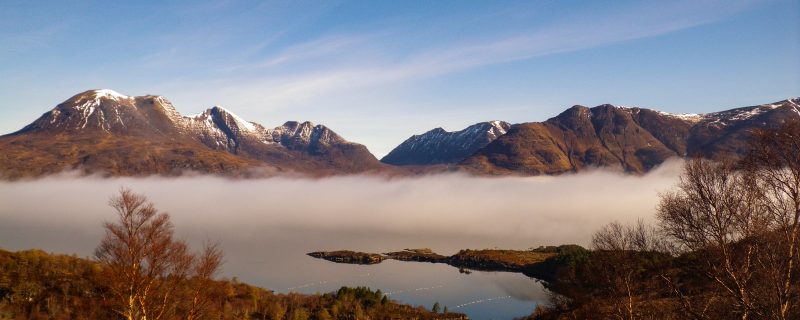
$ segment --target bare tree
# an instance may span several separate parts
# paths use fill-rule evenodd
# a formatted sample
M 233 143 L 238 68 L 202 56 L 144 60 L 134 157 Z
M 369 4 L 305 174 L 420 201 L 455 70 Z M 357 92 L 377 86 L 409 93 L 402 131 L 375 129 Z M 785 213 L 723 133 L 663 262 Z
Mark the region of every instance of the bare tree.
M 658 211 L 661 228 L 686 251 L 695 251 L 707 265 L 708 274 L 734 302 L 735 309 L 744 320 L 751 316 L 773 319 L 797 319 L 800 315 L 800 236 L 800 122 L 794 121 L 775 129 L 765 129 L 754 132 L 749 154 L 739 163 L 721 163 L 697 159 L 688 162 L 676 192 L 663 195 Z
M 638 311 L 642 296 L 647 290 L 648 283 L 642 274 L 642 260 L 650 254 L 663 250 L 663 245 L 656 233 L 654 228 L 646 226 L 642 220 L 638 220 L 636 224 L 625 226 L 618 222 L 613 222 L 603 227 L 593 235 L 592 245 L 595 252 L 594 263 L 597 268 L 595 272 L 601 277 L 605 290 L 612 297 L 625 297 L 624 301 L 613 304 L 615 316 L 620 319 L 627 319 L 631 320 L 641 317 Z
M 192 271 L 192 277 L 190 280 L 192 290 L 189 299 L 189 305 L 186 317 L 187 320 L 201 319 L 206 315 L 207 309 L 211 303 L 212 294 L 210 292 L 214 277 L 218 271 L 223 261 L 223 255 L 218 243 L 206 244 L 203 251 L 196 261 Z
M 118 302 L 117 312 L 128 320 L 162 319 L 174 312 L 176 301 L 174 294 L 178 284 L 185 279 L 192 266 L 194 258 L 189 252 L 185 242 L 174 238 L 173 226 L 167 213 L 160 213 L 144 196 L 123 188 L 117 196 L 111 198 L 109 205 L 117 211 L 118 221 L 105 223 L 106 235 L 94 253 L 101 265 L 109 287 L 116 297 Z
M 773 285 L 762 293 L 764 297 L 772 298 L 762 304 L 770 317 L 776 319 L 796 319 L 800 316 L 800 279 L 798 275 L 800 260 L 800 121 L 792 121 L 777 129 L 758 130 L 755 134 L 750 154 L 745 158 L 744 167 L 751 178 L 749 182 L 760 191 L 759 197 L 769 220 L 770 233 L 764 234 L 770 244 L 767 251 L 757 261 L 766 281 Z
M 625 226 L 618 222 L 613 222 L 603 227 L 593 235 L 592 242 L 594 249 L 605 251 L 634 252 L 642 252 L 665 251 L 668 244 L 661 240 L 656 229 L 647 225 L 640 219 L 633 225 L 629 225 Z
M 758 241 L 746 241 L 753 239 L 764 231 L 767 219 L 757 200 L 758 188 L 749 183 L 749 178 L 730 163 L 723 163 L 702 159 L 694 159 L 687 162 L 676 192 L 664 194 L 658 209 L 658 217 L 663 231 L 675 241 L 680 248 L 686 251 L 701 252 L 701 256 L 706 264 L 707 275 L 720 286 L 733 300 L 733 307 L 742 319 L 748 319 L 755 308 L 753 301 L 752 281 L 755 271 L 755 259 L 762 247 Z

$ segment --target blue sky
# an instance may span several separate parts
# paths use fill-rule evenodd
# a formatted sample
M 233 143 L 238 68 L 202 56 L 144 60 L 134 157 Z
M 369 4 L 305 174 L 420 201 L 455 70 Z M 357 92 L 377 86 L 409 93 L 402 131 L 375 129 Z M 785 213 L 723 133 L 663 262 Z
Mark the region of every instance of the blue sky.
M 455 131 L 475 122 L 498 119 L 514 123 L 544 120 L 575 104 L 593 106 L 605 103 L 656 108 L 668 112 L 698 113 L 771 102 L 800 95 L 800 0 L 666 1 L 301 1 L 270 2 L 250 1 L 89 2 L 85 1 L 4 1 L 0 4 L 0 134 L 15 131 L 74 94 L 93 88 L 109 88 L 128 95 L 160 94 L 168 98 L 184 114 L 198 113 L 212 105 L 221 104 L 244 118 L 272 128 L 288 120 L 307 120 L 327 125 L 351 141 L 363 143 L 379 157 L 410 136 L 437 127 Z

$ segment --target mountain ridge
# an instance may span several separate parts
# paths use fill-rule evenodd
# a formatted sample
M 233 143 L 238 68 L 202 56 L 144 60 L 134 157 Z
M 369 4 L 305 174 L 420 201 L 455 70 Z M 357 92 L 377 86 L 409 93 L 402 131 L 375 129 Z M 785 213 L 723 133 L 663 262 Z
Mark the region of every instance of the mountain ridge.
M 575 172 L 591 167 L 610 167 L 633 173 L 644 173 L 664 162 L 667 158 L 700 156 L 716 159 L 739 157 L 746 153 L 746 142 L 753 129 L 778 126 L 787 121 L 800 121 L 800 98 L 791 98 L 777 102 L 697 115 L 676 115 L 650 109 L 621 107 L 607 104 L 591 108 L 575 106 L 546 121 L 515 124 L 507 133 L 457 164 L 465 170 L 482 174 L 516 174 L 531 175 Z
M 106 89 L 86 91 L 70 97 L 18 131 L 0 137 L 0 178 L 11 179 L 40 176 L 76 169 L 88 174 L 99 173 L 109 176 L 178 175 L 186 171 L 229 176 L 257 176 L 293 173 L 310 176 L 365 173 L 411 175 L 441 172 L 464 172 L 481 175 L 532 175 L 576 172 L 593 167 L 605 167 L 637 174 L 645 173 L 671 157 L 701 156 L 716 159 L 735 157 L 743 154 L 750 131 L 757 128 L 778 126 L 787 121 L 800 121 L 800 98 L 791 98 L 777 102 L 702 114 L 673 114 L 651 109 L 604 104 L 592 108 L 576 105 L 544 121 L 513 124 L 497 120 L 476 123 L 461 130 L 449 132 L 441 128 L 435 128 L 407 139 L 379 161 L 362 145 L 345 139 L 326 126 L 309 122 L 287 121 L 273 129 L 247 120 L 220 106 L 213 106 L 197 114 L 186 116 L 180 114 L 168 99 L 158 95 L 128 96 Z
M 168 100 L 161 96 L 126 96 L 109 89 L 97 89 L 80 93 L 59 104 L 22 129 L 3 137 L 1 145 L 6 152 L 1 168 L 5 176 L 18 177 L 27 176 L 23 163 L 33 153 L 49 160 L 41 164 L 65 170 L 82 169 L 87 172 L 108 171 L 110 175 L 139 175 L 136 170 L 128 170 L 117 163 L 140 167 L 126 161 L 133 156 L 127 151 L 100 142 L 114 141 L 116 145 L 151 146 L 169 146 L 159 152 L 138 149 L 153 159 L 142 173 L 171 174 L 185 169 L 211 173 L 232 173 L 254 168 L 272 171 L 290 171 L 313 175 L 362 172 L 380 169 L 383 165 L 362 145 L 348 141 L 323 125 L 315 125 L 309 122 L 288 121 L 276 128 L 268 129 L 257 123 L 246 121 L 223 107 L 215 106 L 193 116 L 182 116 Z M 83 157 L 92 157 L 92 153 L 103 154 L 110 158 L 95 166 L 88 166 Z M 69 145 L 48 141 L 47 137 L 60 137 L 56 141 L 74 140 L 75 144 Z M 37 146 L 20 140 L 37 140 Z M 64 149 L 77 149 L 75 154 L 68 152 Z
M 438 127 L 419 135 L 414 135 L 406 140 L 381 159 L 382 162 L 394 165 L 423 165 L 444 164 L 456 162 L 475 152 L 506 132 L 511 125 L 504 121 L 493 120 L 474 124 L 464 129 L 450 132 Z

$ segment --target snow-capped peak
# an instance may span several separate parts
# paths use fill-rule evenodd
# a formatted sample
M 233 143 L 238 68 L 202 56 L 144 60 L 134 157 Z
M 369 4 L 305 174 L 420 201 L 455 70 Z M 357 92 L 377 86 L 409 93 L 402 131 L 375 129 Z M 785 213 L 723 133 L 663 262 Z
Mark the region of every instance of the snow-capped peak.
M 785 101 L 787 101 L 796 108 L 800 108 L 800 104 L 797 103 L 800 102 L 800 98 L 790 98 Z
M 499 132 L 498 136 L 504 134 L 508 131 L 506 130 L 509 125 L 509 124 L 503 121 L 495 120 L 491 121 L 490 122 L 491 126 Z M 489 132 L 493 134 L 493 133 L 490 128 Z
M 406 140 L 382 159 L 383 162 L 397 165 L 455 163 L 462 160 L 474 152 L 490 143 L 507 132 L 511 125 L 506 122 L 497 120 L 492 120 L 484 122 L 476 123 L 458 131 L 447 131 L 440 127 L 431 130 L 419 135 L 414 135 Z
M 113 90 L 109 89 L 96 89 L 89 91 L 97 98 L 107 98 L 115 100 L 122 99 L 131 99 L 132 97 L 124 95 L 121 94 Z
M 312 122 L 307 121 L 303 122 L 292 121 L 288 121 L 280 127 L 275 129 L 277 133 L 283 134 L 287 134 L 291 136 L 297 137 L 304 140 L 310 140 L 313 132 L 316 129 L 322 130 L 321 125 L 318 129 Z
M 211 109 L 216 109 L 221 113 L 227 114 L 228 115 L 232 118 L 233 118 L 236 123 L 240 128 L 241 129 L 243 129 L 247 131 L 255 131 L 256 129 L 255 125 L 243 119 L 232 112 L 218 105 L 214 105 Z
M 179 113 L 170 101 L 161 96 L 154 95 L 136 96 L 127 96 L 108 89 L 84 90 L 61 103 L 31 124 L 25 127 L 22 131 L 51 130 L 85 130 L 94 132 L 100 130 L 110 134 L 128 135 L 146 132 L 155 134 L 174 135 L 191 138 L 216 149 L 227 149 L 235 153 L 245 146 L 260 148 L 262 144 L 273 148 L 277 145 L 298 150 L 314 144 L 315 148 L 351 143 L 322 125 L 316 125 L 310 122 L 287 122 L 282 126 L 272 129 L 268 129 L 257 123 L 248 121 L 220 105 L 215 105 L 198 114 L 186 116 Z

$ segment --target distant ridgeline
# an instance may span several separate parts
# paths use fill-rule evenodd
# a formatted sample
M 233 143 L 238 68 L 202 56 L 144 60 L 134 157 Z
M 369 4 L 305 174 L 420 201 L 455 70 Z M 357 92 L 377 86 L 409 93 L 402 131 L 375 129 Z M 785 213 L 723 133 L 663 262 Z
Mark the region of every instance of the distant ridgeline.
M 398 175 L 458 171 L 474 174 L 492 174 L 535 175 L 575 172 L 592 167 L 607 167 L 632 173 L 644 173 L 672 157 L 688 157 L 701 156 L 718 159 L 740 156 L 751 131 L 756 128 L 776 127 L 791 119 L 800 119 L 800 99 L 794 98 L 773 103 L 704 114 L 672 114 L 648 109 L 603 105 L 592 108 L 574 106 L 555 117 L 542 122 L 511 124 L 501 121 L 481 122 L 454 133 L 438 128 L 410 137 L 379 161 L 363 145 L 348 141 L 325 126 L 304 122 L 289 121 L 276 128 L 267 128 L 255 122 L 250 122 L 217 105 L 196 115 L 188 116 L 180 115 L 168 100 L 160 96 L 126 96 L 110 90 L 90 90 L 71 97 L 19 131 L 0 137 L 0 179 L 36 177 L 68 171 L 109 176 L 179 175 L 188 172 L 239 177 L 258 177 L 282 174 L 313 176 L 372 173 Z

